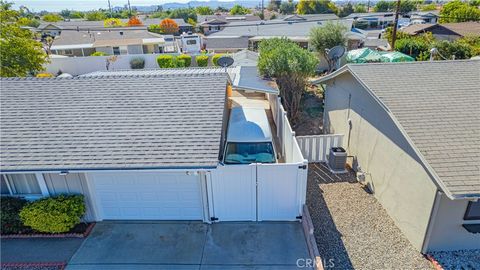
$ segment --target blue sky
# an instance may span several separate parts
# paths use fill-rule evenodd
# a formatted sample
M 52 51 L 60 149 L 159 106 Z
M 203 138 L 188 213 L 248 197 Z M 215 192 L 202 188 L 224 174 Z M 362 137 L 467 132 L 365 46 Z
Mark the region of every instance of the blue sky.
M 22 5 L 24 5 L 35 11 L 47 10 L 50 11 L 59 11 L 65 9 L 85 10 L 89 10 L 108 7 L 108 0 L 77 0 L 79 1 L 71 0 L 9 0 L 15 2 L 15 7 Z M 131 5 L 160 5 L 168 2 L 172 2 L 185 3 L 190 1 L 188 0 L 130 0 Z M 124 6 L 127 2 L 127 0 L 111 0 L 112 6 Z

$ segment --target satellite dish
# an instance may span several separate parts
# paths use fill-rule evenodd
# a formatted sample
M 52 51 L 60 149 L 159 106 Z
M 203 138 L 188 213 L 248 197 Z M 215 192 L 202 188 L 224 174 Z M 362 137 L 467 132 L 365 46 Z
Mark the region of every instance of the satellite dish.
M 346 51 L 345 47 L 341 46 L 335 46 L 329 50 L 327 55 L 329 59 L 335 61 L 339 59 L 344 55 Z
M 231 66 L 234 62 L 233 58 L 232 58 L 228 56 L 223 56 L 219 58 L 217 62 L 219 66 L 226 68 L 227 67 Z
M 329 66 L 329 72 L 331 72 L 337 68 L 339 62 L 338 60 L 344 55 L 346 51 L 345 47 L 341 46 L 336 46 L 328 50 L 325 51 L 327 51 L 327 55 Z

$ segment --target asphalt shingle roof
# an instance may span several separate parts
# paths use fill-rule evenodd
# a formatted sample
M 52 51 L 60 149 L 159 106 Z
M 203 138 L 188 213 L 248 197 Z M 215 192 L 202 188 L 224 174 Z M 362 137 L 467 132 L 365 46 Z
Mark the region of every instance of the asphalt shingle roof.
M 256 36 L 261 37 L 308 37 L 311 29 L 315 27 L 323 26 L 329 19 L 325 19 L 325 21 L 321 21 L 291 22 L 289 23 L 282 20 L 274 20 L 259 22 L 245 22 L 234 24 L 229 24 L 235 27 L 227 27 L 220 31 L 210 34 L 209 37 L 219 37 L 223 36 L 234 37 L 239 37 L 243 36 L 254 37 Z M 353 20 L 339 20 L 335 22 L 345 25 L 347 29 L 351 29 L 352 27 Z
M 221 138 L 226 86 L 228 78 L 226 73 L 217 69 L 214 71 L 201 73 L 179 72 L 161 75 L 111 76 L 53 79 L 1 79 L 1 155 L 1 171 L 79 169 L 116 169 L 211 167 L 217 166 Z
M 421 154 L 436 173 L 446 189 L 454 197 L 480 197 L 480 60 L 467 60 L 465 61 L 445 61 L 369 64 L 348 65 L 347 68 L 377 96 L 393 114 Z

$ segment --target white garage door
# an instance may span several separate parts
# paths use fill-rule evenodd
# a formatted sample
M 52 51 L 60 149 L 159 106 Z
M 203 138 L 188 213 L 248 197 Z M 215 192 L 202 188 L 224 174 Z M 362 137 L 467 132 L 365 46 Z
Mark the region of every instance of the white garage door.
M 116 173 L 106 172 L 90 173 L 90 181 L 95 190 L 99 213 L 101 219 L 124 220 L 202 220 L 203 216 L 202 197 L 199 176 L 191 175 L 184 173 L 133 172 L 122 172 Z

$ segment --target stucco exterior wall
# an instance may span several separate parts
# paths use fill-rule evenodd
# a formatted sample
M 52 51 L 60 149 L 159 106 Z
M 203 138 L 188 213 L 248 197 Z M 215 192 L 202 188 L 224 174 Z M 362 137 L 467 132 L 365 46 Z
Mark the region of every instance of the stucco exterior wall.
M 438 209 L 432 221 L 432 227 L 428 242 L 427 243 L 427 251 L 455 250 L 468 249 L 480 249 L 480 234 L 474 234 L 467 231 L 462 227 L 462 224 L 480 224 L 480 220 L 463 220 L 468 203 L 468 200 L 450 200 L 444 193 L 439 197 Z
M 343 143 L 349 155 L 355 157 L 354 167 L 360 166 L 362 171 L 366 173 L 365 181 L 369 188 L 414 247 L 420 251 L 423 244 L 432 209 L 437 188 L 428 173 L 419 161 L 418 157 L 405 138 L 385 110 L 348 72 L 336 77 L 334 81 L 330 81 L 326 88 L 324 126 L 327 133 L 338 133 L 345 134 Z M 349 130 L 348 118 L 351 120 L 351 129 Z

